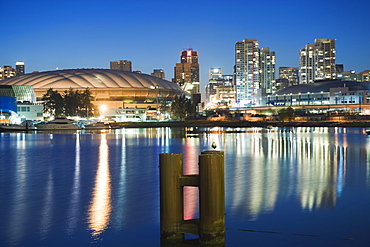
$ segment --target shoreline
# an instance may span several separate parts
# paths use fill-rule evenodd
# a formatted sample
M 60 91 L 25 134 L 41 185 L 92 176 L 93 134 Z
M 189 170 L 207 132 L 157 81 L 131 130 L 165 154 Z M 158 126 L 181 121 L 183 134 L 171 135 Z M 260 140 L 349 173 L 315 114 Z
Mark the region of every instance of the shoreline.
M 307 121 L 303 122 L 294 121 L 290 122 L 260 121 L 246 121 L 242 120 L 238 121 L 237 120 L 221 121 L 197 120 L 189 120 L 187 121 L 181 121 L 151 122 L 132 122 L 120 123 L 117 125 L 127 128 L 147 128 L 170 127 L 229 127 L 233 128 L 242 127 L 266 127 L 270 126 L 275 127 L 355 127 L 370 128 L 370 121 Z

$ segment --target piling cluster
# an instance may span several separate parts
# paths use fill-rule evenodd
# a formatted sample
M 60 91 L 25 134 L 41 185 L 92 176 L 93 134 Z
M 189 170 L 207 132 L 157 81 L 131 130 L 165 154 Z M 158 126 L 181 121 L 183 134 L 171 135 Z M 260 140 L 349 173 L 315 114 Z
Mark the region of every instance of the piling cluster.
M 184 240 L 184 234 L 198 234 L 200 243 L 209 244 L 223 244 L 225 241 L 225 196 L 224 173 L 224 155 L 223 151 L 211 151 L 203 151 L 199 157 L 199 174 L 191 175 L 183 175 L 183 161 L 181 153 L 164 153 L 160 154 L 160 222 L 161 240 L 171 243 L 175 243 Z M 184 197 L 183 190 L 184 186 L 195 186 L 199 187 L 199 219 L 184 220 Z

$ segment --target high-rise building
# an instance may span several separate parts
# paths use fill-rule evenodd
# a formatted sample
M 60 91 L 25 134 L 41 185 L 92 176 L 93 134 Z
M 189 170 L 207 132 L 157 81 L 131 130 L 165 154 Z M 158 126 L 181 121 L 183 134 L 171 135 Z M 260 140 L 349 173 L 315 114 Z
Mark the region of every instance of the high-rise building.
M 242 106 L 249 106 L 253 105 L 252 99 L 252 95 L 257 93 L 260 87 L 259 78 L 259 42 L 255 39 L 245 39 L 242 41 L 236 42 L 235 49 L 235 75 L 236 97 L 236 103 Z
M 25 66 L 24 62 L 16 62 L 16 73 L 17 77 L 19 75 L 23 75 L 25 72 Z
M 298 67 L 279 67 L 279 79 L 287 79 L 287 85 L 285 86 L 289 86 L 298 85 L 299 83 L 299 71 Z M 282 89 L 281 87 L 280 89 Z
M 132 71 L 132 62 L 127 60 L 119 60 L 117 61 L 111 61 L 110 64 L 110 69 L 120 70 L 125 71 Z
M 361 81 L 370 81 L 370 70 L 367 70 L 360 72 L 361 76 Z
M 343 73 L 344 71 L 344 65 L 342 64 L 336 64 L 335 68 L 336 66 L 336 73 L 337 75 Z
M 209 82 L 206 87 L 206 100 L 207 108 L 227 107 L 235 103 L 235 92 L 233 84 L 233 75 L 225 75 L 219 74 L 222 69 L 217 69 L 217 72 L 213 71 L 215 69 L 210 69 L 210 75 Z M 212 73 L 212 71 L 215 72 L 216 73 Z
M 153 69 L 153 73 L 152 71 L 151 75 L 162 79 L 165 79 L 165 74 L 163 69 Z
M 15 75 L 16 77 L 16 70 L 11 66 L 5 66 L 0 68 L 0 80 L 2 80 L 14 77 Z
M 362 75 L 360 74 L 355 74 L 357 73 L 353 70 L 349 71 L 344 71 L 340 74 L 337 75 L 338 79 L 339 78 L 343 81 L 354 81 L 361 82 L 362 80 Z
M 260 70 L 260 87 L 265 89 L 266 94 L 267 93 L 274 93 L 276 90 L 275 80 L 276 76 L 276 56 L 274 51 L 269 51 L 271 50 L 267 47 L 268 48 L 262 48 L 260 51 L 260 62 L 259 66 Z
M 199 93 L 199 71 L 198 56 L 198 52 L 190 49 L 184 51 L 180 52 L 180 63 L 176 63 L 174 70 L 174 77 L 173 82 L 177 83 L 180 86 L 186 91 L 193 93 Z
M 222 78 L 222 68 L 210 68 L 209 75 L 209 80 Z
M 303 84 L 312 83 L 317 80 L 321 80 L 336 79 L 336 66 L 335 62 L 336 58 L 336 49 L 335 45 L 336 39 L 331 39 L 323 38 L 321 39 L 315 39 L 313 44 L 307 44 L 304 49 L 301 49 L 299 53 L 300 54 L 299 69 L 300 83 Z

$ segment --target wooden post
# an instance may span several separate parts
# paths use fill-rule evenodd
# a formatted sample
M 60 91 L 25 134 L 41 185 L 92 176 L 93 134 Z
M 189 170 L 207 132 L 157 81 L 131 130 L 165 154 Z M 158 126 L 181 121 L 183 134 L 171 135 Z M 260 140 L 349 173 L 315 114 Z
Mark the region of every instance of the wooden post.
M 199 156 L 199 186 L 200 208 L 200 219 L 199 232 L 200 242 L 211 244 L 221 244 L 225 242 L 225 200 L 224 177 L 224 159 L 223 152 L 219 153 L 215 153 L 215 151 L 208 151 L 210 152 L 205 152 Z
M 182 154 L 178 153 L 164 153 L 160 154 L 160 220 L 161 246 L 173 246 L 184 241 L 184 233 L 199 234 L 199 242 L 216 246 L 224 246 L 225 240 L 225 200 L 224 177 L 224 155 L 223 151 L 213 151 L 203 151 L 199 158 L 199 175 L 183 175 L 183 169 Z M 199 186 L 200 215 L 199 219 L 184 220 L 183 186 Z
M 180 184 L 180 178 L 182 175 L 183 170 L 182 157 L 182 153 L 161 153 L 160 156 L 160 230 L 162 239 L 171 240 L 181 240 L 184 238 L 184 234 L 180 232 L 179 227 L 180 224 L 183 220 L 183 190 Z

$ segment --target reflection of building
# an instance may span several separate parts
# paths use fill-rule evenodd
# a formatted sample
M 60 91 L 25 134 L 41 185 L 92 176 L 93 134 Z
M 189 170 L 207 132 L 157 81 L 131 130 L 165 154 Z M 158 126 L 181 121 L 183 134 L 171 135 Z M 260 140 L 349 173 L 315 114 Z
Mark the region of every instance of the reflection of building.
M 132 62 L 127 60 L 120 60 L 116 61 L 111 61 L 110 64 L 110 69 L 126 71 L 132 71 Z
M 171 100 L 176 95 L 182 96 L 183 92 L 178 85 L 162 79 L 152 76 L 124 71 L 101 69 L 70 69 L 28 74 L 3 81 L 1 84 L 9 86 L 17 85 L 32 86 L 36 94 L 37 99 L 40 100 L 47 90 L 51 88 L 61 93 L 71 88 L 81 90 L 89 89 L 93 98 L 93 103 L 95 106 L 106 105 L 108 109 L 111 108 L 115 109 L 122 108 L 157 108 L 162 100 Z
M 303 134 L 296 136 L 297 140 L 297 144 L 294 150 L 291 151 L 297 154 L 302 154 L 297 157 L 300 161 L 295 163 L 298 164 L 297 171 L 297 177 L 300 178 L 297 185 L 297 194 L 300 199 L 302 208 L 310 211 L 316 208 L 332 208 L 336 203 L 336 198 L 338 194 L 342 190 L 343 186 L 344 173 L 345 169 L 343 166 L 343 157 L 336 146 L 331 146 L 332 140 L 329 132 L 327 128 L 319 129 L 320 128 L 310 131 L 319 133 L 314 139 Z
M 324 38 L 322 39 L 315 39 L 314 44 L 307 44 L 304 49 L 300 49 L 300 60 L 299 69 L 300 77 L 299 81 L 302 84 L 312 83 L 317 80 L 321 80 L 336 79 L 336 63 L 335 65 L 336 58 L 336 54 L 335 39 L 328 39 Z
M 327 128 L 298 128 L 286 133 L 277 132 L 262 132 L 258 130 L 244 135 L 230 134 L 225 138 L 222 133 L 209 138 L 221 138 L 228 151 L 227 159 L 234 160 L 232 168 L 227 170 L 226 180 L 230 181 L 229 191 L 226 195 L 234 214 L 240 217 L 245 217 L 249 220 L 256 220 L 260 214 L 272 213 L 279 200 L 286 200 L 292 198 L 299 198 L 301 209 L 310 210 L 324 208 L 334 208 L 337 198 L 343 191 L 348 172 L 355 172 L 357 168 L 352 166 L 350 170 L 346 165 L 347 160 L 358 160 L 354 157 L 368 157 L 366 148 L 362 149 L 348 144 L 346 140 L 347 135 L 338 135 Z M 235 143 L 235 139 L 240 140 Z
M 198 52 L 191 49 L 186 50 L 180 53 L 180 63 L 176 63 L 174 70 L 174 77 L 173 82 L 177 83 L 180 86 L 185 90 L 191 93 L 199 93 L 199 71 L 198 56 Z

